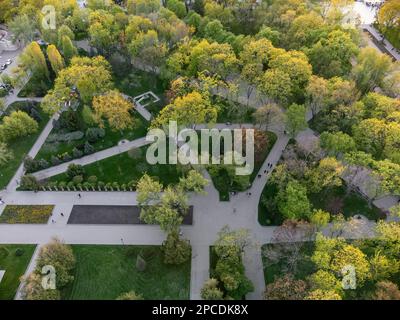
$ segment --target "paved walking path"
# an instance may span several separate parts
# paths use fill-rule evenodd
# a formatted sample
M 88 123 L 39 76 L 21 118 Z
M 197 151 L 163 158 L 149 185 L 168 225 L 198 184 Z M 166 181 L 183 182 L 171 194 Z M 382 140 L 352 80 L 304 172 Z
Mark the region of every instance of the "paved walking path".
M 46 126 L 41 133 L 35 143 L 27 155 L 34 159 L 35 157 L 45 142 L 48 136 L 53 128 L 53 124 L 54 120 L 58 119 L 59 115 L 60 114 L 55 114 L 49 121 Z M 13 191 L 17 189 L 21 178 L 25 173 L 24 165 L 22 162 L 14 176 L 9 183 L 6 188 L 6 190 L 11 190 Z
M 148 121 L 150 121 L 152 117 L 151 113 L 143 106 L 139 103 L 133 103 L 134 107 L 134 108 L 142 117 Z M 135 98 L 130 96 L 129 96 L 125 94 L 122 95 L 128 100 L 133 99 Z
M 385 48 L 396 61 L 399 61 L 400 59 L 400 54 L 394 46 L 386 39 L 383 41 L 383 45 Z M 382 37 L 377 29 L 371 25 L 362 25 L 362 27 L 370 32 L 376 40 L 381 41 L 382 41 Z
M 38 257 L 38 255 L 40 251 L 40 247 L 41 246 L 37 245 L 26 270 L 23 277 L 26 278 L 33 272 L 36 267 L 36 261 Z M 22 300 L 21 293 L 22 288 L 23 286 L 23 282 L 21 282 L 17 289 L 17 291 L 14 300 Z

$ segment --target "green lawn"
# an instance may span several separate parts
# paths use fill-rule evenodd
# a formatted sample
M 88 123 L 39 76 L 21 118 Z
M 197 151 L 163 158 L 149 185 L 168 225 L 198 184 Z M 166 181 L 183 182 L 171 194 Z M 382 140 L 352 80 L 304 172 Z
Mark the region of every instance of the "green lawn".
M 4 210 L 0 217 L 0 223 L 11 224 L 46 224 L 52 214 L 54 207 L 53 205 L 7 205 Z
M 25 157 L 32 147 L 36 141 L 41 132 L 46 125 L 49 119 L 48 115 L 40 111 L 40 114 L 42 119 L 39 124 L 39 129 L 37 133 L 30 135 L 26 137 L 23 137 L 11 142 L 9 145 L 10 149 L 13 153 L 14 159 L 6 164 L 6 165 L 0 168 L 0 189 L 6 187 L 10 180 L 13 176 Z M 9 107 L 13 108 L 13 104 Z
M 353 191 L 346 192 L 346 187 L 344 184 L 343 186 L 323 191 L 319 193 L 309 195 L 310 202 L 313 208 L 318 209 L 322 209 L 333 214 L 342 213 L 347 218 L 360 214 L 365 216 L 371 220 L 378 220 L 385 217 L 384 213 L 373 205 L 370 206 L 367 201 L 357 193 Z M 264 226 L 273 225 L 281 225 L 284 219 L 276 208 L 275 198 L 279 190 L 272 184 L 267 184 L 263 191 L 259 204 L 258 217 L 259 223 Z M 263 198 L 266 199 L 265 203 L 261 202 Z
M 156 246 L 141 246 L 73 245 L 72 248 L 77 261 L 73 283 L 62 292 L 62 298 L 68 300 L 113 300 L 123 293 L 133 291 L 141 295 L 146 299 L 162 300 L 169 299 L 189 299 L 190 285 L 190 261 L 182 265 L 177 266 L 165 265 L 163 262 L 163 254 L 160 247 Z M 146 270 L 142 272 L 138 271 L 136 267 L 136 259 L 139 252 L 146 262 Z
M 6 271 L 2 281 L 0 283 L 0 300 L 12 300 L 20 283 L 20 277 L 23 276 L 30 261 L 36 246 L 34 245 L 10 245 L 0 245 L 0 270 L 4 270 Z M 22 249 L 22 255 L 18 256 L 16 253 L 16 249 Z
M 32 78 L 31 78 L 20 92 L 19 91 L 18 97 L 24 98 L 29 97 L 44 97 L 51 88 L 52 87 L 52 83 L 47 81 L 37 81 L 36 79 Z
M 105 127 L 105 134 L 104 138 L 92 144 L 96 152 L 115 146 L 122 140 L 128 140 L 130 141 L 145 136 L 147 132 L 148 122 L 144 119 L 136 112 L 134 113 L 135 123 L 133 128 L 128 130 L 118 131 L 111 130 L 107 124 Z M 86 141 L 85 136 L 81 139 L 63 143 L 57 142 L 45 142 L 41 149 L 35 158 L 37 160 L 44 159 L 50 162 L 53 154 L 55 156 L 67 153 L 71 155 L 74 148 L 82 149 L 82 148 Z M 60 131 L 53 129 L 51 134 L 55 134 Z M 85 132 L 88 126 L 85 126 L 82 130 Z
M 166 186 L 170 184 L 179 182 L 179 178 L 181 175 L 177 170 L 177 165 L 151 165 L 147 163 L 146 154 L 147 146 L 145 146 L 132 152 L 130 151 L 84 166 L 86 178 L 93 175 L 97 176 L 98 180 L 107 183 L 117 182 L 120 184 L 126 184 L 134 180 L 138 181 L 145 173 L 155 177 Z M 55 176 L 50 179 L 52 181 L 69 181 L 65 173 L 60 175 Z
M 355 215 L 360 214 L 365 216 L 371 220 L 378 220 L 385 217 L 381 210 L 373 205 L 369 206 L 368 201 L 366 200 L 357 193 L 353 191 L 346 192 L 346 186 L 342 186 L 336 188 L 324 191 L 318 194 L 314 194 L 310 196 L 310 200 L 314 208 L 319 209 L 323 209 L 335 213 L 335 211 L 342 212 L 344 216 L 348 218 Z
M 380 25 L 376 23 L 374 26 L 382 33 L 383 32 L 388 41 L 392 44 L 395 48 L 400 49 L 400 41 L 399 28 L 391 28 L 387 30 L 386 29 L 384 33 L 384 27 L 380 28 Z

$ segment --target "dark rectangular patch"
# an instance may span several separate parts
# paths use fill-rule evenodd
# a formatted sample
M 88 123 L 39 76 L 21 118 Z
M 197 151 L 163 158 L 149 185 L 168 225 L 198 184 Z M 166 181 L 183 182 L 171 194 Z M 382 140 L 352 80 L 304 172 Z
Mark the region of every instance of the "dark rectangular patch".
M 146 224 L 140 220 L 140 208 L 137 206 L 110 206 L 98 205 L 100 206 L 92 205 L 74 205 L 67 224 L 92 224 L 94 225 L 107 224 L 123 225 Z M 183 225 L 192 225 L 193 221 L 193 206 L 189 206 L 189 213 L 184 218 Z

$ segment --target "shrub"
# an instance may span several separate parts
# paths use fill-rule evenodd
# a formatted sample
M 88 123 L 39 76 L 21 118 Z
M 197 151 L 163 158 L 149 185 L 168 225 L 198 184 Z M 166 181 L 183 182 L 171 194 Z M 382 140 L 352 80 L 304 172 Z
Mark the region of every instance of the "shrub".
M 92 186 L 90 183 L 86 182 L 83 183 L 83 187 L 85 190 L 89 190 L 93 187 Z
M 164 263 L 168 264 L 172 264 L 176 265 L 181 264 L 189 260 L 191 256 L 191 249 L 190 245 L 188 241 L 179 239 L 179 236 L 177 232 L 172 232 L 168 234 L 166 241 L 163 243 L 164 259 Z
M 34 176 L 30 175 L 26 175 L 21 178 L 21 182 L 20 185 L 23 190 L 27 190 L 38 191 L 40 186 L 37 180 Z
M 81 175 L 76 175 L 78 176 L 74 176 L 72 181 L 73 181 L 74 184 L 77 185 L 82 183 L 83 181 L 83 176 Z
M 17 224 L 22 224 L 26 223 L 35 224 L 45 224 L 48 220 L 52 213 L 54 206 L 48 205 L 7 205 L 3 213 L 0 217 L 0 223 Z
M 37 260 L 36 272 L 40 273 L 43 267 L 49 265 L 53 266 L 57 269 L 56 278 L 57 288 L 62 288 L 73 281 L 72 271 L 75 266 L 75 258 L 73 254 L 72 248 L 64 243 L 57 239 L 53 239 L 51 242 L 45 245 L 40 249 L 39 254 Z
M 84 146 L 84 152 L 86 155 L 89 154 L 93 153 L 95 150 L 93 146 L 88 142 L 86 142 Z
M 97 177 L 93 175 L 94 176 L 90 176 L 87 180 L 89 183 L 94 185 L 96 184 L 98 179 L 97 178 Z
M 73 131 L 75 132 L 71 132 L 63 134 L 50 134 L 47 139 L 47 142 L 51 143 L 60 142 L 69 142 L 73 141 L 80 140 L 84 137 L 84 133 L 81 131 Z
M 38 167 L 39 165 L 40 169 L 45 169 L 49 167 L 50 166 L 48 161 L 47 161 L 44 159 L 40 159 L 38 162 Z
M 224 293 L 219 289 L 219 281 L 216 279 L 211 278 L 205 282 L 203 287 L 201 290 L 201 298 L 204 300 L 222 300 L 223 298 Z
M 76 112 L 72 110 L 68 110 L 62 114 L 59 120 L 59 124 L 60 128 L 66 129 L 69 131 L 76 131 L 80 129 L 81 125 L 80 120 Z
M 72 179 L 76 176 L 84 176 L 85 172 L 84 168 L 80 165 L 74 164 L 70 164 L 68 167 L 67 171 L 66 173 L 69 178 Z
M 63 154 L 62 153 L 61 158 L 64 162 L 68 162 L 72 160 L 72 158 L 69 154 L 68 152 L 67 152 Z
M 61 162 L 59 158 L 53 155 L 51 157 L 51 162 L 53 166 L 59 165 Z
M 14 253 L 15 255 L 15 256 L 19 257 L 23 255 L 24 254 L 24 250 L 20 248 L 17 248 Z
M 119 190 L 120 188 L 120 186 L 118 182 L 113 182 L 112 186 L 114 190 Z
M 137 183 L 139 181 L 135 180 L 133 180 L 128 183 L 128 188 L 136 189 Z
M 104 190 L 105 184 L 103 181 L 99 181 L 97 185 L 99 186 L 97 187 L 101 190 Z
M 76 148 L 74 148 L 72 152 L 74 158 L 79 158 L 83 156 L 83 152 Z
M 27 156 L 24 160 L 24 167 L 27 172 L 34 172 L 39 170 L 39 164 L 37 160 L 33 159 L 29 156 Z
M 58 188 L 62 190 L 65 190 L 67 186 L 67 182 L 65 181 L 60 181 L 58 184 Z
M 60 300 L 60 291 L 56 289 L 57 290 L 45 290 L 42 285 L 42 276 L 36 272 L 32 272 L 24 281 L 24 285 L 23 285 L 21 293 L 21 297 L 25 300 Z
M 75 183 L 72 181 L 71 181 L 67 183 L 67 187 L 71 190 L 73 190 L 75 187 Z M 77 184 L 77 186 L 79 185 L 81 184 Z
M 86 136 L 87 140 L 91 143 L 94 143 L 101 139 L 105 136 L 105 130 L 101 128 L 88 128 L 86 132 Z
M 33 119 L 26 113 L 21 111 L 13 111 L 10 116 L 6 116 L 4 117 L 0 126 L 0 140 L 5 142 L 14 140 L 18 138 L 26 136 L 34 133 L 38 131 L 38 123 Z
M 89 126 L 93 125 L 96 123 L 93 112 L 89 106 L 87 105 L 85 105 L 82 110 L 82 113 L 81 113 L 83 121 Z

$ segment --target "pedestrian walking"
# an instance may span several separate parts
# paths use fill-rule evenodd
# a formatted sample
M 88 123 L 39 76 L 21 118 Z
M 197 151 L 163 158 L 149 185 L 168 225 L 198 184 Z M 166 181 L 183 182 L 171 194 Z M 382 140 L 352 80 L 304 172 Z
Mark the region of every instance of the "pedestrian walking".
M 64 215 L 65 214 L 61 213 L 61 216 L 64 217 Z
M 79 192 L 78 197 L 80 200 L 81 198 L 81 194 Z

